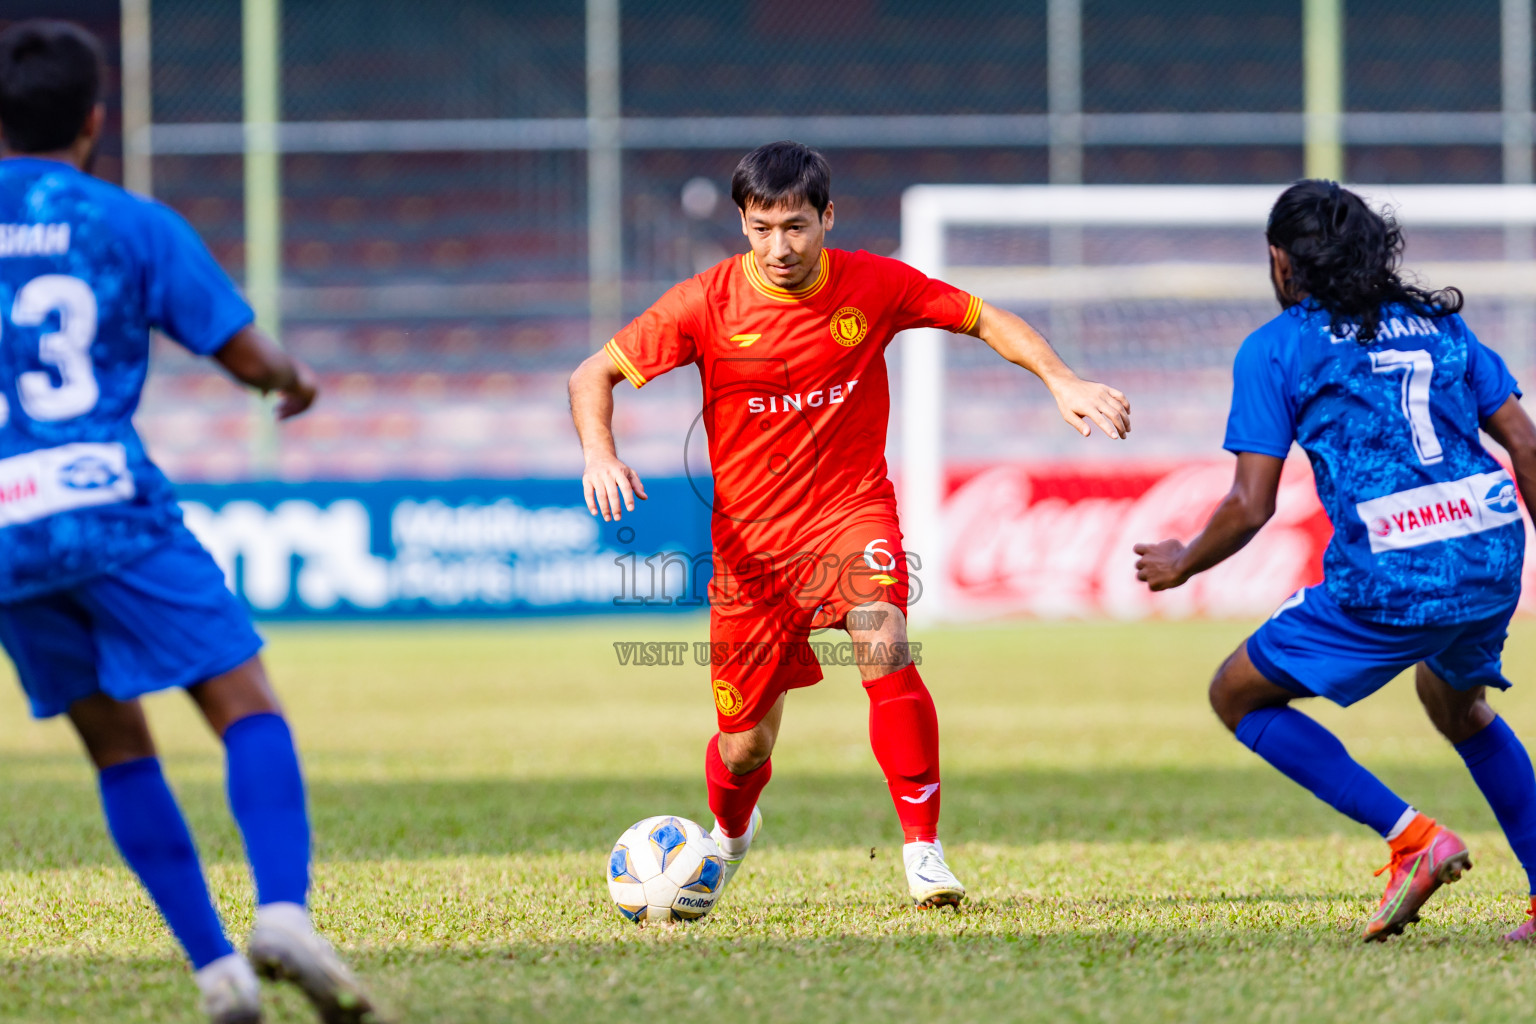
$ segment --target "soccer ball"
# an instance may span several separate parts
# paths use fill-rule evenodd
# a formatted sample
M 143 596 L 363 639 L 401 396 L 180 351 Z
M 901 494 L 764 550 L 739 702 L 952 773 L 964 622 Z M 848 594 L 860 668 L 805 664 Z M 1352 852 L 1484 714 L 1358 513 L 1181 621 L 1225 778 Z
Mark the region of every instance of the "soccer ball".
M 710 911 L 720 895 L 724 865 L 723 858 L 713 838 L 694 821 L 674 816 L 656 816 L 638 822 L 622 833 L 609 858 L 607 873 L 611 898 L 620 912 L 633 922 L 696 920 Z

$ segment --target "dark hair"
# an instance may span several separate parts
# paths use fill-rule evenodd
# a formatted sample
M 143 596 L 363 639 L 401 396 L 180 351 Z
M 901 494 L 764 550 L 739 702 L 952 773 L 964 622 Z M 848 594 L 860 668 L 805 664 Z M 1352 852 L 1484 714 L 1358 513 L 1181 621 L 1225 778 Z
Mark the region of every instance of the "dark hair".
M 0 133 L 11 150 L 21 153 L 48 152 L 67 148 L 77 139 L 99 97 L 102 77 L 102 50 L 99 41 L 88 31 L 71 23 L 46 19 L 33 19 L 14 24 L 0 34 Z
M 1419 316 L 1436 317 L 1460 312 L 1464 297 L 1456 287 L 1430 291 L 1404 282 L 1398 272 L 1404 245 L 1403 235 L 1390 211 L 1373 212 L 1361 197 L 1332 181 L 1309 179 L 1295 183 L 1283 192 L 1270 212 L 1266 234 L 1269 243 L 1285 251 L 1291 258 L 1293 288 L 1304 297 L 1300 304 L 1329 312 L 1333 334 L 1366 342 L 1374 340 L 1384 305 L 1400 304 Z
M 807 201 L 822 215 L 829 204 L 830 186 L 830 168 L 825 158 L 815 150 L 793 141 L 779 141 L 760 146 L 741 159 L 732 175 L 731 196 L 743 213 L 752 205 L 771 208 Z

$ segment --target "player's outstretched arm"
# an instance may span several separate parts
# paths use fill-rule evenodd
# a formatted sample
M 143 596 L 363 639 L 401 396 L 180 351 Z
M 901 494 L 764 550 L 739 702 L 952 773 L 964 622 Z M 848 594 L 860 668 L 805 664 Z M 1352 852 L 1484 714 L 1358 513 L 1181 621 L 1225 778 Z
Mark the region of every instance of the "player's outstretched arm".
M 1272 456 L 1239 452 L 1233 486 L 1213 512 L 1202 532 L 1186 546 L 1176 539 L 1135 545 L 1137 579 L 1146 583 L 1153 592 L 1178 587 L 1197 574 L 1215 566 L 1242 549 L 1273 516 L 1284 460 Z
M 1130 432 L 1130 404 L 1124 393 L 1106 385 L 1081 379 L 1064 363 L 1046 339 L 1021 318 L 984 302 L 976 330 L 978 336 L 1005 359 L 1033 373 L 1043 381 L 1051 392 L 1064 419 L 1085 438 L 1091 433 L 1090 422 L 1097 424 L 1109 437 L 1121 439 Z
M 1482 423 L 1483 429 L 1506 450 L 1510 458 L 1517 485 L 1528 510 L 1536 510 L 1536 425 L 1514 396 L 1510 395 L 1500 407 Z
M 585 467 L 582 481 L 585 501 L 592 515 L 601 514 L 606 522 L 622 519 L 622 510 L 634 511 L 634 497 L 647 498 L 640 476 L 617 457 L 612 428 L 613 388 L 624 376 L 604 352 L 598 352 L 585 360 L 571 376 L 568 386 L 573 420 L 585 457 Z
M 319 393 L 318 380 L 312 370 L 301 361 L 291 356 L 254 325 L 248 325 L 231 337 L 213 356 L 233 378 L 266 394 L 276 391 L 281 396 L 275 415 L 282 420 L 301 414 L 313 404 Z

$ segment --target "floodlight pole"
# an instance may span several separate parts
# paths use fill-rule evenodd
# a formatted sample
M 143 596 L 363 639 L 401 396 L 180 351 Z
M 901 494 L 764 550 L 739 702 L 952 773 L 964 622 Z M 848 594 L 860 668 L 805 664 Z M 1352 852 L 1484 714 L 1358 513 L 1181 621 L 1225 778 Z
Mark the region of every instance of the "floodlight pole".
M 1048 69 L 1049 172 L 1051 184 L 1081 184 L 1083 176 L 1082 80 L 1082 0 L 1049 0 L 1047 11 Z
M 123 148 L 123 184 L 131 191 L 144 195 L 152 194 L 152 159 L 151 136 L 152 112 L 151 45 L 151 0 L 121 0 L 120 30 Z
M 1503 135 L 1503 178 L 1507 185 L 1527 185 L 1533 182 L 1533 145 L 1532 0 L 1501 0 L 1501 40 Z M 1530 301 L 1512 300 L 1506 306 L 1504 347 L 1506 356 L 1523 372 L 1531 369 L 1536 347 L 1536 309 Z M 1504 247 L 1506 261 L 1530 263 L 1536 256 L 1536 241 L 1530 227 L 1510 224 L 1505 227 Z
M 1049 0 L 1047 11 L 1048 67 L 1049 180 L 1052 185 L 1073 186 L 1082 184 L 1084 171 L 1084 147 L 1082 99 L 1082 0 Z M 1055 302 L 1050 304 L 1048 325 L 1043 325 L 1055 347 L 1070 356 L 1078 350 L 1082 333 L 1081 307 L 1077 303 Z M 1083 230 L 1078 224 L 1053 225 L 1049 232 L 1049 257 L 1051 266 L 1080 266 L 1083 259 Z
M 243 0 L 243 83 L 246 294 L 256 314 L 256 323 L 273 338 L 281 339 L 281 223 L 279 123 L 280 117 L 280 28 L 281 0 Z M 252 411 L 255 418 L 252 440 L 253 471 L 264 478 L 275 474 L 277 461 L 277 437 L 275 427 L 262 402 Z
M 1343 179 L 1345 172 L 1343 127 L 1344 83 L 1344 0 L 1303 0 L 1303 52 L 1305 124 L 1305 174 L 1312 178 Z
M 587 0 L 586 51 L 587 90 L 588 244 L 590 340 L 594 349 L 604 344 L 619 329 L 622 312 L 622 142 L 620 134 L 621 98 L 620 66 L 621 54 L 620 0 Z
M 1532 0 L 1502 0 L 1501 48 L 1503 108 L 1503 154 L 1504 182 L 1512 184 L 1527 184 L 1533 182 L 1533 143 Z

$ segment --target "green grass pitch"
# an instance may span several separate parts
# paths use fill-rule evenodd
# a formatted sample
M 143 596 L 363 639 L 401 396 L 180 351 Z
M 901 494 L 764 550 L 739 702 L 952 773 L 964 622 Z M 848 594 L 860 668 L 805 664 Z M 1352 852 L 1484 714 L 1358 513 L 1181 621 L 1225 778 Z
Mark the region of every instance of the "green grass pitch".
M 791 1021 L 1086 1020 L 1527 1020 L 1536 997 L 1536 949 L 1501 947 L 1495 939 L 1524 915 L 1524 878 L 1458 758 L 1429 728 L 1405 679 L 1347 713 L 1312 702 L 1310 708 L 1413 803 L 1463 831 L 1476 869 L 1429 904 L 1423 922 L 1384 946 L 1362 946 L 1357 929 L 1379 895 L 1384 845 L 1266 768 L 1221 730 L 1203 701 L 1211 670 L 1246 632 L 1243 623 L 1041 624 L 936 630 L 918 637 L 944 730 L 944 827 L 951 862 L 972 892 L 963 913 L 917 913 L 906 907 L 896 821 L 865 739 L 866 704 L 852 668 L 831 669 L 823 685 L 792 695 L 765 805 L 765 837 L 712 917 L 695 926 L 636 928 L 609 907 L 602 867 L 611 842 L 634 819 L 672 812 L 708 821 L 700 761 L 713 718 L 706 672 L 694 667 L 619 667 L 613 641 L 703 639 L 701 620 L 637 618 L 580 623 L 334 629 L 270 628 L 269 666 L 291 713 L 309 771 L 316 839 L 315 916 L 403 1020 L 444 1022 L 626 1019 Z M 197 1021 L 194 988 L 171 939 L 114 853 L 100 820 L 91 777 L 63 723 L 33 724 L 8 679 L 0 688 L 0 1021 Z M 237 934 L 249 927 L 251 893 L 222 796 L 219 752 L 179 694 L 150 701 L 170 774 L 195 828 L 223 914 Z M 1518 730 L 1536 741 L 1536 625 L 1517 624 L 1506 664 L 1521 688 L 1495 701 Z M 297 997 L 280 991 L 269 1000 L 269 1021 L 309 1020 Z

